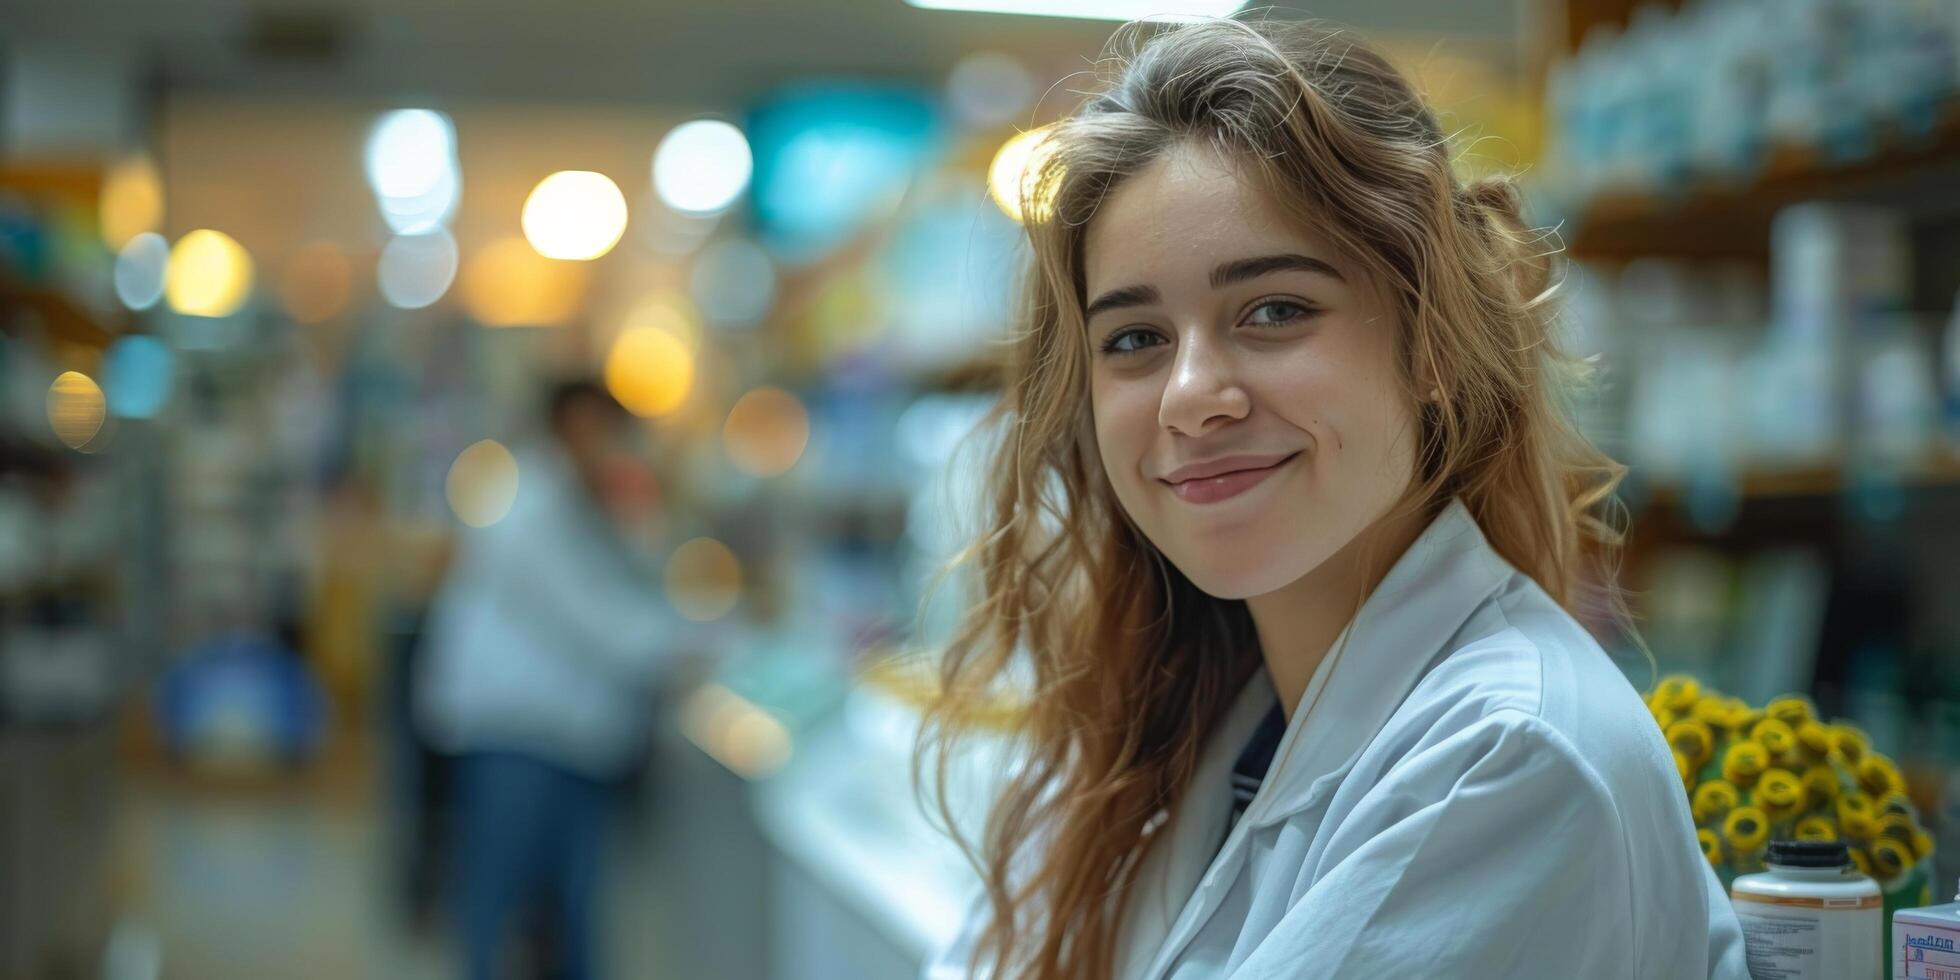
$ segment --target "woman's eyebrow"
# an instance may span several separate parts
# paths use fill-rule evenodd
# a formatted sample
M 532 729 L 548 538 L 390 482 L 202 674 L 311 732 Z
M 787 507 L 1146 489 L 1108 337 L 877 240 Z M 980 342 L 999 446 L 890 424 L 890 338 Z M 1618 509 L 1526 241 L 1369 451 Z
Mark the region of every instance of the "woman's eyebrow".
M 1310 256 L 1294 253 L 1285 253 L 1240 259 L 1224 263 L 1214 268 L 1210 276 L 1210 284 L 1214 288 L 1245 281 L 1278 271 L 1301 271 L 1321 274 L 1339 281 L 1345 280 L 1331 264 Z
M 1150 305 L 1160 301 L 1160 295 L 1154 287 L 1146 285 L 1132 285 L 1111 290 L 1104 293 L 1085 307 L 1084 320 L 1092 319 L 1100 313 L 1114 309 Z

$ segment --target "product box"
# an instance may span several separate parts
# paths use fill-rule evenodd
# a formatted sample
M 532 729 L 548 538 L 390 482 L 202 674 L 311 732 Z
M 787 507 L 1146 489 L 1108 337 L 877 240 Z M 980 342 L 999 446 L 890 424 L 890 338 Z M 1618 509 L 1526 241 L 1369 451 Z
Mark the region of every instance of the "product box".
M 1894 913 L 1891 956 L 1893 980 L 1960 980 L 1960 900 L 1949 904 L 1911 909 L 1902 909 Z

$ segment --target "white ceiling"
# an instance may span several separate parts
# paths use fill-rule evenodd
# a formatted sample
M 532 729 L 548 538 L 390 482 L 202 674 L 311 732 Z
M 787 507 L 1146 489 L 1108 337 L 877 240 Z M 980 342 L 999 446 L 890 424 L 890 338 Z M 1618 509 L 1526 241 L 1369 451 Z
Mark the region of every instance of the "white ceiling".
M 590 101 L 687 108 L 732 107 L 787 80 L 825 74 L 934 81 L 963 53 L 989 48 L 1015 52 L 1051 78 L 1085 66 L 1114 27 L 1112 23 L 918 10 L 899 0 L 637 0 L 5 0 L 0 9 L 0 56 L 12 45 L 114 52 L 161 92 L 209 91 L 382 99 Z M 1374 34 L 1418 41 L 1454 38 L 1503 51 L 1518 48 L 1532 0 L 1327 0 L 1302 9 L 1275 9 L 1276 16 L 1323 16 Z

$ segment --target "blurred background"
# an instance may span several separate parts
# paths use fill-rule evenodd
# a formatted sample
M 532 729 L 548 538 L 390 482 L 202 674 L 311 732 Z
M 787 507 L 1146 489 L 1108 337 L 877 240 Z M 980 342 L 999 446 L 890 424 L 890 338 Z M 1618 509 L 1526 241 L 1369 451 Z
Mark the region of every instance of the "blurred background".
M 1116 21 L 1159 13 L 1229 14 L 1233 0 L 734 0 L 713 4 L 395 0 L 10 0 L 0 11 L 0 977 L 442 977 L 462 974 L 488 928 L 527 976 L 582 948 L 594 973 L 638 977 L 908 977 L 957 924 L 972 876 L 918 809 L 906 770 L 923 683 L 890 655 L 943 635 L 962 604 L 956 578 L 922 608 L 931 572 L 969 532 L 980 472 L 965 438 L 992 400 L 1022 246 L 1014 190 L 1038 129 L 1072 106 Z M 1801 691 L 1895 757 L 1936 838 L 1960 828 L 1960 5 L 1948 0 L 1329 0 L 1272 15 L 1327 17 L 1356 27 L 1414 76 L 1441 112 L 1465 175 L 1521 170 L 1534 222 L 1557 226 L 1570 259 L 1568 343 L 1600 364 L 1605 384 L 1578 406 L 1589 433 L 1634 469 L 1623 495 L 1634 521 L 1624 576 L 1659 664 L 1751 701 Z M 976 818 L 999 760 L 983 744 L 959 761 L 955 808 Z M 1587 615 L 1643 690 L 1653 675 L 1600 610 Z M 464 875 L 483 846 L 536 864 Z M 1935 882 L 1960 876 L 1960 848 L 1946 848 Z

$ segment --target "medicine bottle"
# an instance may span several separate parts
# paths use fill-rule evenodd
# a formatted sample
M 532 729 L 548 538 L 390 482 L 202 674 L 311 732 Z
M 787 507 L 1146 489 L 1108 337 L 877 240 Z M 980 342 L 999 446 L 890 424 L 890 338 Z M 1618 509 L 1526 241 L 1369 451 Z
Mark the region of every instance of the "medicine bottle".
M 1735 878 L 1730 894 L 1744 933 L 1748 964 L 1752 977 L 1782 980 L 1877 980 L 1885 969 L 1881 891 L 1876 882 L 1856 870 L 1842 841 L 1770 841 L 1766 855 L 1767 871 Z

